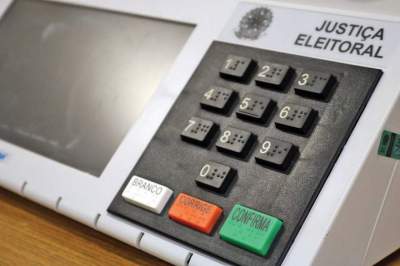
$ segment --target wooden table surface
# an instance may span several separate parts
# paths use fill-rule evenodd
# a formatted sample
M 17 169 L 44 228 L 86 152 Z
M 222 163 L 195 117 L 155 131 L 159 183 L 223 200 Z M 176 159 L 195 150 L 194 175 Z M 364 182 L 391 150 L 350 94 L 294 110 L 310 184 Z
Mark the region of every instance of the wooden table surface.
M 169 265 L 160 260 L 87 227 L 5 190 L 0 188 L 0 266 L 56 265 L 126 265 Z M 400 251 L 379 263 L 379 266 L 389 265 L 394 266 L 400 266 Z

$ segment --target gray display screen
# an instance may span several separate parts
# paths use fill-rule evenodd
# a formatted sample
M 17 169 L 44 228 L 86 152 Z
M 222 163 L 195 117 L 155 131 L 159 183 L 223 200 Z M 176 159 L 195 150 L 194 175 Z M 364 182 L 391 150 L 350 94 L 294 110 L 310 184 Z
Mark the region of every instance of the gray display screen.
M 16 0 L 0 20 L 0 138 L 21 147 L 93 175 L 100 176 L 110 159 L 156 89 L 161 79 L 165 76 L 193 29 L 194 26 L 172 22 L 75 6 L 38 1 Z

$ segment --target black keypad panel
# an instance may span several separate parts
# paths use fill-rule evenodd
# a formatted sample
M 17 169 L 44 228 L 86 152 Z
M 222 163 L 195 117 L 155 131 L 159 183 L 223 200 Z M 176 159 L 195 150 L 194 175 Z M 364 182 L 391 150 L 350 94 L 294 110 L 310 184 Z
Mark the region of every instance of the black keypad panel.
M 281 170 L 286 170 L 291 163 L 294 158 L 295 153 L 296 149 L 294 145 L 288 142 L 283 141 L 268 137 L 266 137 L 261 143 L 257 150 L 255 157 L 256 162 L 263 165 L 276 169 Z
M 211 86 L 203 95 L 200 102 L 201 107 L 204 109 L 220 113 L 227 113 L 229 110 L 236 95 L 236 92 L 230 89 L 224 88 L 223 87 Z
M 217 129 L 217 125 L 214 122 L 196 117 L 193 117 L 188 120 L 186 125 L 182 132 L 181 131 L 181 136 L 182 140 L 202 146 L 208 146 Z
M 270 117 L 275 104 L 276 103 L 269 98 L 261 95 L 253 94 L 246 94 L 242 99 L 236 112 L 236 116 L 241 119 L 246 120 L 253 121 L 259 123 L 265 123 L 269 117 Z
M 247 81 L 253 69 L 255 68 L 256 64 L 254 60 L 250 58 L 239 56 L 233 55 L 229 55 L 226 59 L 219 73 L 221 77 L 227 79 L 239 82 L 242 82 Z
M 333 87 L 335 83 L 335 79 L 331 73 L 318 72 L 314 71 L 307 71 L 302 72 L 298 77 L 294 84 L 294 89 L 297 94 L 303 96 L 318 98 L 325 98 Z
M 289 103 L 285 103 L 281 108 L 278 113 L 277 118 L 275 124 L 277 128 L 285 131 L 292 132 L 300 134 L 307 134 L 307 133 L 315 120 L 317 116 L 317 112 L 311 108 L 306 106 L 302 106 Z
M 254 136 L 251 132 L 231 127 L 226 127 L 222 132 L 216 144 L 217 151 L 223 152 L 237 156 L 242 158 L 247 155 L 254 141 Z
M 265 62 L 260 65 L 259 70 L 255 78 L 255 83 L 259 86 L 269 88 L 280 89 L 284 88 L 284 86 L 290 78 L 291 70 L 290 66 L 274 63 L 269 62 Z
M 216 162 L 210 161 L 203 165 L 199 172 L 199 174 L 195 181 L 198 186 L 214 191 L 218 193 L 224 193 L 233 179 L 236 171 L 230 167 Z
M 382 74 L 380 70 L 219 42 L 213 42 L 191 78 L 177 99 L 129 176 L 136 175 L 174 190 L 174 196 L 184 193 L 217 206 L 224 211 L 210 234 L 201 233 L 175 222 L 167 217 L 171 203 L 158 215 L 126 202 L 121 194 L 131 178 L 128 178 L 115 197 L 108 210 L 112 213 L 148 228 L 235 265 L 253 265 L 274 266 L 282 263 L 311 207 L 334 165 L 374 90 Z M 231 213 L 238 205 L 274 217 L 283 223 L 283 228 L 275 238 L 266 256 L 259 255 L 248 249 L 233 245 L 219 236 Z M 250 227 L 246 235 L 251 235 Z

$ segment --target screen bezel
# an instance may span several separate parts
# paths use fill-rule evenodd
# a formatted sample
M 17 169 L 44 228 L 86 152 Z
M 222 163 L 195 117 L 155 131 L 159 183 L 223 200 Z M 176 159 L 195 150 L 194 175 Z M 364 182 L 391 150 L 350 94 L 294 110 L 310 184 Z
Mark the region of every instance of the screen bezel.
M 122 13 L 35 0 L 16 0 L 0 23 L 2 40 L 1 67 L 2 120 L 0 138 L 15 145 L 94 176 L 99 177 L 110 160 L 129 129 L 140 115 L 145 105 L 153 94 L 193 30 L 193 25 Z
M 76 5 L 158 19 L 194 25 L 195 26 L 192 32 L 165 78 L 161 82 L 137 121 L 132 126 L 102 173 L 99 178 L 40 155 L 0 139 L 0 152 L 7 154 L 6 159 L 0 162 L 0 184 L 10 190 L 34 198 L 41 194 L 41 204 L 55 208 L 68 204 L 71 208 L 83 209 L 89 217 L 95 217 L 91 214 L 105 211 L 112 198 L 129 173 L 149 142 L 171 106 L 210 44 L 211 40 L 216 38 L 224 22 L 228 18 L 229 12 L 224 16 L 214 16 L 218 21 L 213 21 L 199 13 L 197 8 L 207 8 L 206 3 L 195 6 L 188 2 L 180 1 L 169 2 L 161 1 L 151 2 L 140 0 L 135 1 L 77 0 L 57 0 L 52 2 Z M 6 13 L 6 8 L 12 4 L 13 0 L 6 0 L 0 6 L 0 16 Z M 171 5 L 181 5 L 181 10 L 171 9 Z M 183 8 L 187 12 L 181 12 Z M 215 28 L 215 24 L 221 25 Z M 233 9 L 232 3 L 229 8 Z M 226 2 L 222 1 L 221 6 Z

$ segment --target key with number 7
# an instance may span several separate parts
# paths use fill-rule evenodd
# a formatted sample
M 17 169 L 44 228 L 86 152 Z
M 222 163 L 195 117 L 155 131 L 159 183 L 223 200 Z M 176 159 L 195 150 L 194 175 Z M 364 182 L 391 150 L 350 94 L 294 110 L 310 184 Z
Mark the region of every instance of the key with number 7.
M 208 146 L 213 137 L 217 131 L 218 127 L 214 122 L 196 117 L 191 117 L 188 121 L 180 136 L 182 140 L 205 147 Z

